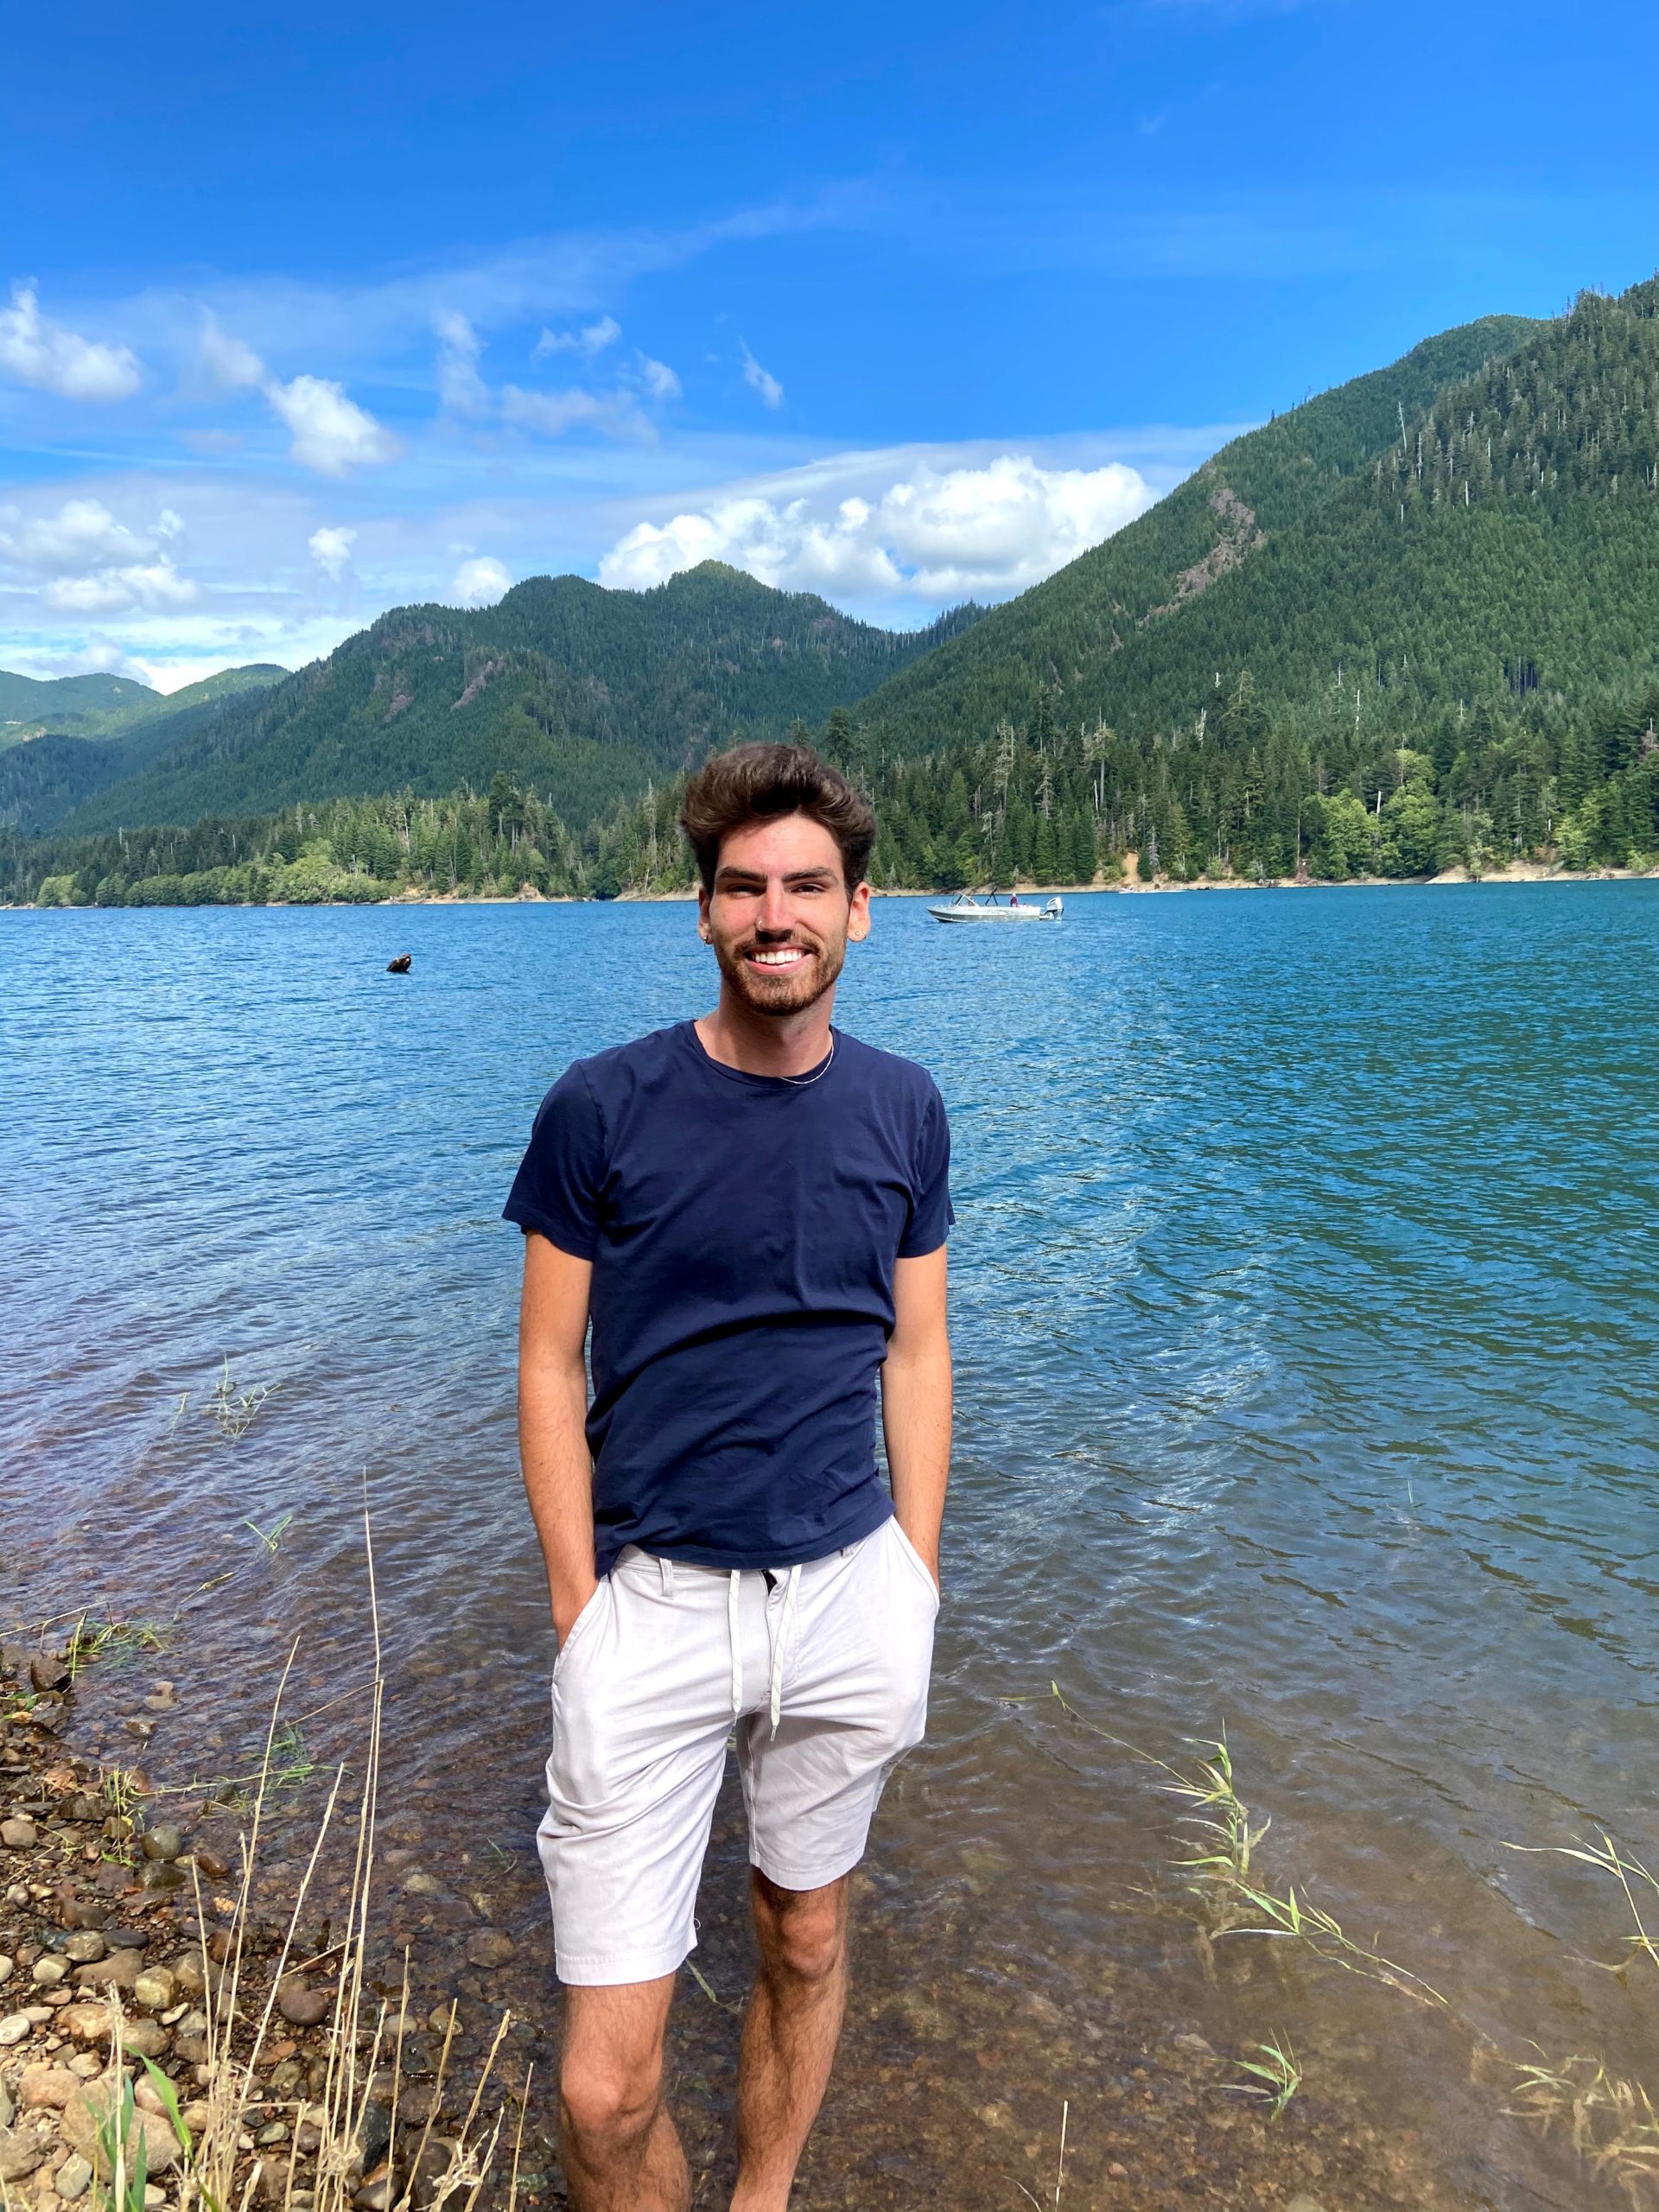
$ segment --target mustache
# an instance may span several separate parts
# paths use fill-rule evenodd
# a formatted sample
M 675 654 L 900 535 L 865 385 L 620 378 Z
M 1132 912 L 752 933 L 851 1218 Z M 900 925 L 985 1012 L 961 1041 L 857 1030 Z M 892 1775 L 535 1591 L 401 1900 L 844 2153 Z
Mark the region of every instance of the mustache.
M 792 934 L 788 937 L 763 937 L 757 933 L 747 937 L 731 948 L 741 956 L 755 950 L 798 949 L 815 953 L 823 950 L 823 940 L 804 934 Z

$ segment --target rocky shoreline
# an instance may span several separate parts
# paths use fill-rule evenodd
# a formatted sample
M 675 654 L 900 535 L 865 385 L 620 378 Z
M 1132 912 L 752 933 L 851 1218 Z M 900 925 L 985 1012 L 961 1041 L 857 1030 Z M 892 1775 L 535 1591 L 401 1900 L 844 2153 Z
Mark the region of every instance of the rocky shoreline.
M 454 1999 L 420 2011 L 407 1978 L 369 1980 L 333 1921 L 263 1916 L 243 1831 L 240 1866 L 162 1812 L 142 1773 L 98 1767 L 63 1745 L 84 1652 L 74 1640 L 60 1650 L 0 1648 L 0 2201 L 18 2212 L 110 2203 L 119 2212 L 225 2212 L 257 2203 L 305 2212 L 433 2208 L 488 2179 L 493 2151 L 521 2125 L 524 2096 L 488 2078 L 458 2082 L 449 2065 L 460 2024 Z M 468 1963 L 487 1971 L 512 1955 L 510 1937 L 480 1928 L 467 1942 Z

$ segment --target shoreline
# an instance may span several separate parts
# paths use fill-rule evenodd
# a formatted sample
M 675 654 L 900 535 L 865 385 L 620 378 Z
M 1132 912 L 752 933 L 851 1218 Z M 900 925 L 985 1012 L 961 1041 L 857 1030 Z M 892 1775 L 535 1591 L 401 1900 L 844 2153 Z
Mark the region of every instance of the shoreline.
M 1474 875 L 1460 865 L 1430 876 L 1395 877 L 1357 875 L 1339 880 L 1307 875 L 1268 878 L 1258 882 L 1236 877 L 1140 880 L 1132 864 L 1116 881 L 1034 883 L 1019 881 L 1007 887 L 1025 897 L 1166 894 L 1178 893 L 1246 893 L 1281 890 L 1335 892 L 1363 888 L 1411 888 L 1656 880 L 1659 870 L 1611 867 L 1573 871 L 1555 863 L 1522 861 Z M 375 911 L 425 906 L 622 906 L 696 903 L 696 890 L 624 891 L 610 900 L 525 891 L 516 894 L 397 892 L 376 900 L 334 899 L 203 902 L 199 909 L 256 906 L 259 909 L 359 906 Z M 873 899 L 941 899 L 956 894 L 938 889 L 872 887 Z M 0 912 L 131 911 L 124 907 L 60 906 L 56 902 L 0 905 Z M 186 911 L 181 905 L 164 911 Z

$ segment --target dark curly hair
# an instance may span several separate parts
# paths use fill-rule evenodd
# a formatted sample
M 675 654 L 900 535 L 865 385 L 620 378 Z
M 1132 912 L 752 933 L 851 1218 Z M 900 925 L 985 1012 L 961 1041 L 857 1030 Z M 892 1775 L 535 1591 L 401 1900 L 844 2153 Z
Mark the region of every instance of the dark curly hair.
M 704 891 L 712 892 L 722 838 L 744 825 L 799 813 L 825 827 L 835 838 L 842 854 L 844 878 L 849 893 L 865 878 L 877 830 L 872 808 L 840 772 L 809 747 L 777 741 L 743 744 L 712 758 L 690 778 L 679 822 L 694 851 Z

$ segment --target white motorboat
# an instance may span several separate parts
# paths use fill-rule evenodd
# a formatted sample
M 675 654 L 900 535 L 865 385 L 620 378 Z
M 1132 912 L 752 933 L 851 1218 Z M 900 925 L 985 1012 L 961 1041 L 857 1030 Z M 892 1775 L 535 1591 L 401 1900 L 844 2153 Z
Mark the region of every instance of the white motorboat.
M 998 905 L 995 891 L 982 898 L 961 891 L 948 901 L 931 905 L 928 910 L 934 920 L 948 924 L 978 922 L 1019 923 L 1046 921 L 1058 923 L 1062 918 L 1063 902 L 1058 894 L 1041 903 L 1020 903 L 1017 893 L 1009 893 L 1006 903 Z

